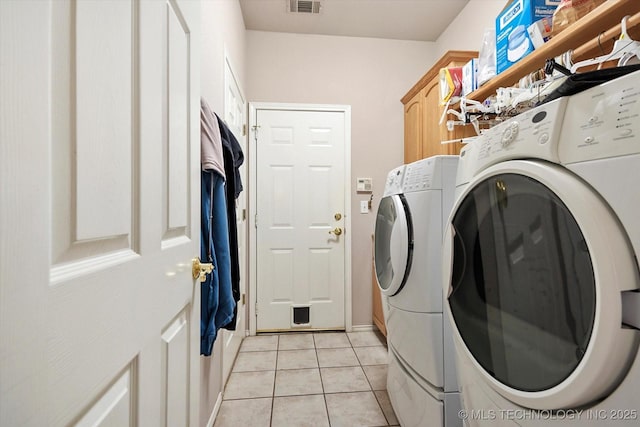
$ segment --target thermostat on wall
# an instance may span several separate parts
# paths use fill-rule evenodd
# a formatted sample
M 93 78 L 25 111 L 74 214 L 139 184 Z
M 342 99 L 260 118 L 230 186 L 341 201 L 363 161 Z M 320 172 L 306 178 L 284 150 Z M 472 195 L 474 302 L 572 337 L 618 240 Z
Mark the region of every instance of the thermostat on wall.
M 357 178 L 357 191 L 360 192 L 372 192 L 372 178 Z

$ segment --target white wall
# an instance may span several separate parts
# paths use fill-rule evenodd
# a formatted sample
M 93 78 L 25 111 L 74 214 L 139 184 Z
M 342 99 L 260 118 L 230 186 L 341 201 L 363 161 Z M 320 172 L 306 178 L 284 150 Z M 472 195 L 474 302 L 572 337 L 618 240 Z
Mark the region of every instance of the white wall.
M 470 0 L 465 7 L 441 35 L 436 42 L 436 52 L 439 59 L 447 50 L 467 50 L 480 51 L 483 32 L 485 28 L 495 28 L 495 18 L 508 2 L 508 0 Z
M 242 14 L 238 0 L 202 0 L 202 36 L 203 40 L 201 56 L 201 86 L 202 96 L 206 99 L 213 110 L 222 116 L 223 107 L 224 56 L 226 51 L 229 56 L 242 90 L 246 90 L 245 67 L 246 43 L 246 33 Z
M 202 0 L 202 16 L 201 87 L 201 93 L 215 112 L 222 115 L 224 98 L 223 97 L 225 49 L 234 68 L 235 73 L 242 90 L 246 90 L 245 77 L 245 41 L 246 31 L 238 0 Z M 222 374 L 221 340 L 217 339 L 212 356 L 200 358 L 201 371 L 200 392 L 200 420 L 199 425 L 206 426 L 223 385 L 221 384 Z M 219 331 L 220 337 L 223 331 Z
M 352 184 L 350 189 L 352 197 L 352 269 L 353 325 L 372 325 L 371 274 L 371 235 L 374 231 L 375 213 L 384 188 L 387 172 L 403 162 L 403 109 L 400 99 L 421 77 L 435 59 L 435 43 L 376 39 L 247 31 L 247 98 L 254 102 L 277 102 L 352 105 Z M 360 200 L 368 200 L 369 194 L 357 194 L 355 190 L 355 177 L 373 177 L 373 210 L 368 214 L 359 214 Z

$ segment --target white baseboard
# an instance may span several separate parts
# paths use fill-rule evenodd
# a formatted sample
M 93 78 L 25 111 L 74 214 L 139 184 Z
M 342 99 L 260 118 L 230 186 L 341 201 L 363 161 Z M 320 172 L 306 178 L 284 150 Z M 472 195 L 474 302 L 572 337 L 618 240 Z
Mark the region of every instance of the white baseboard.
M 217 399 L 212 412 L 209 419 L 207 423 L 207 427 L 213 427 L 216 418 L 220 408 L 222 401 L 222 393 L 221 391 L 218 395 Z
M 353 325 L 352 328 L 352 332 L 359 332 L 372 331 L 378 329 L 373 326 L 375 325 Z

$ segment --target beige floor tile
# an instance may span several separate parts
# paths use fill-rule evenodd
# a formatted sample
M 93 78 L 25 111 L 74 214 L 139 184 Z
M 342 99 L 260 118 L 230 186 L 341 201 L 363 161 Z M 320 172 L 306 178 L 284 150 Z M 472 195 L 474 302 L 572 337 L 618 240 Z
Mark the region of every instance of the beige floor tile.
M 277 370 L 286 369 L 294 369 L 317 368 L 318 364 L 315 350 L 290 350 L 286 351 L 279 351 L 277 358 Z
M 236 427 L 240 426 L 275 427 L 329 427 L 385 426 L 399 424 L 386 391 L 387 362 L 388 354 L 385 342 L 377 332 L 338 333 L 302 333 L 248 337 L 244 339 L 223 395 L 223 401 L 213 427 Z
M 271 335 L 269 336 L 253 336 L 245 337 L 240 348 L 240 352 L 265 351 L 276 351 L 278 348 L 278 335 Z
M 343 427 L 386 426 L 387 422 L 373 392 L 359 392 L 355 393 L 348 393 L 326 394 L 325 396 L 330 422 L 332 427 Z
M 374 346 L 386 345 L 386 341 L 383 335 L 378 332 L 374 331 L 364 331 L 362 332 L 355 332 L 347 333 L 349 339 L 353 347 Z
M 275 370 L 276 364 L 276 359 L 277 351 L 269 351 L 265 352 L 248 352 L 238 353 L 232 372 L 260 371 L 269 370 Z
M 312 349 L 316 348 L 314 346 L 313 335 L 310 333 L 298 333 L 296 334 L 283 334 L 279 336 L 279 343 L 278 350 L 293 350 Z
M 388 363 L 388 351 L 386 347 L 382 346 L 378 346 L 374 347 L 358 347 L 354 349 L 359 360 L 361 365 L 380 365 Z
M 306 396 L 298 396 L 278 397 L 274 398 L 272 420 L 271 427 L 329 427 L 328 417 L 323 395 L 310 395 Z
M 320 369 L 324 391 L 326 393 L 337 393 L 346 392 L 367 391 L 372 390 L 360 365 L 355 367 L 345 367 L 323 368 Z
M 318 361 L 320 367 L 329 367 L 352 366 L 359 366 L 359 362 L 352 348 L 337 348 L 335 349 L 316 349 Z
M 392 406 L 387 391 L 382 390 L 380 391 L 375 391 L 374 393 L 380 405 L 389 425 L 398 425 L 399 423 Z
M 233 372 L 230 376 L 225 388 L 223 396 L 225 400 L 250 398 L 273 397 L 275 371 L 255 371 L 253 372 Z
M 351 344 L 346 334 L 347 333 L 314 333 L 313 336 L 315 342 L 315 346 L 317 349 L 326 348 L 340 348 L 351 347 Z
M 323 389 L 319 369 L 313 369 L 283 370 L 276 371 L 275 386 L 274 396 L 280 396 L 304 395 L 313 394 L 323 394 Z
M 369 366 L 363 366 L 363 369 L 366 375 L 373 390 L 387 390 L 387 365 L 371 365 Z
M 262 399 L 253 399 L 231 400 L 223 401 L 214 423 L 214 427 L 236 427 L 241 426 L 264 427 L 270 427 L 271 417 L 272 398 L 264 398 Z

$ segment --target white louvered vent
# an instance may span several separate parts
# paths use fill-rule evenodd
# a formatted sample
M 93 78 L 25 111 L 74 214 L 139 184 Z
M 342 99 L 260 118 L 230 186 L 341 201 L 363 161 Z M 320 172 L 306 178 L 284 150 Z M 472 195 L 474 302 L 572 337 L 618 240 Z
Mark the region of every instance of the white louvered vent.
M 319 14 L 321 9 L 321 2 L 317 0 L 289 0 L 288 3 L 289 6 L 288 11 L 292 13 L 304 13 Z

